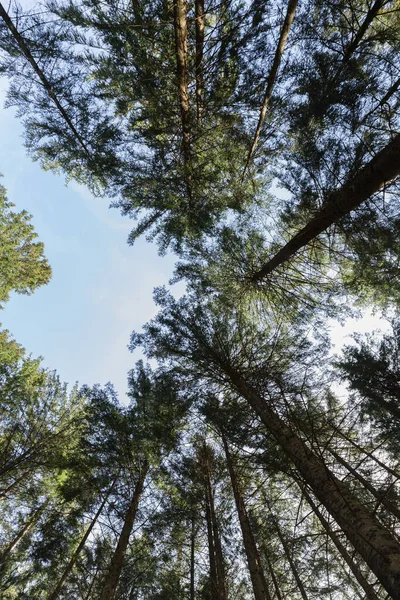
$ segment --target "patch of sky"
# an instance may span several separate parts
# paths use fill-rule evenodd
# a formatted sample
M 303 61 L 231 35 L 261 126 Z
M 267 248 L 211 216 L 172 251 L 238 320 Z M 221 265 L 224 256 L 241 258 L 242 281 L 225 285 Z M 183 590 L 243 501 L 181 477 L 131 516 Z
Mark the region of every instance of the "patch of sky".
M 127 348 L 132 329 L 138 330 L 158 311 L 152 299 L 154 286 L 167 284 L 172 274 L 175 258 L 170 255 L 160 257 L 155 246 L 148 243 L 142 238 L 132 247 L 127 245 L 127 238 L 133 223 L 114 209 L 109 209 L 109 200 L 92 197 L 86 188 L 71 182 L 67 187 L 62 177 L 43 170 L 27 156 L 23 143 L 22 127 L 11 108 L 0 112 L 0 124 L 2 135 L 0 146 L 0 171 L 3 175 L 1 182 L 7 190 L 9 200 L 20 210 L 25 209 L 33 215 L 33 223 L 41 241 L 45 243 L 45 253 L 53 269 L 53 276 L 50 284 L 37 290 L 32 296 L 13 295 L 0 314 L 1 323 L 32 356 L 42 356 L 44 367 L 56 370 L 64 381 L 89 384 L 112 382 L 123 402 L 126 389 L 127 372 L 140 356 L 140 351 L 132 355 Z M 5 104 L 4 84 L 0 93 L 0 103 Z

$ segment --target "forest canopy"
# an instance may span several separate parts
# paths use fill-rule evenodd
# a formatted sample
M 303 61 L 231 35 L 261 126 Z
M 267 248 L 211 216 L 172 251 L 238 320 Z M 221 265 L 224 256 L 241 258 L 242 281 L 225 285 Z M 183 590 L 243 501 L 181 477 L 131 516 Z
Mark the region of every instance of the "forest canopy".
M 400 3 L 396 0 L 280 0 L 273 2 L 226 0 L 50 0 L 22 6 L 0 4 L 0 72 L 9 82 L 6 106 L 15 108 L 24 128 L 27 152 L 45 168 L 84 185 L 134 221 L 128 244 L 143 236 L 177 257 L 173 282 L 184 281 L 187 293 L 177 299 L 168 288 L 155 288 L 158 314 L 131 337 L 130 349 L 141 348 L 149 362 L 138 361 L 128 374 L 128 403 L 121 403 L 111 384 L 69 387 L 25 352 L 7 332 L 0 332 L 0 596 L 6 600 L 235 600 L 400 599 L 400 319 Z M 29 293 L 49 280 L 52 272 L 26 212 L 16 213 L 0 188 L 0 302 L 8 301 L 10 292 Z M 331 355 L 330 326 L 367 309 L 377 312 L 391 323 L 391 333 L 358 336 L 336 356 Z

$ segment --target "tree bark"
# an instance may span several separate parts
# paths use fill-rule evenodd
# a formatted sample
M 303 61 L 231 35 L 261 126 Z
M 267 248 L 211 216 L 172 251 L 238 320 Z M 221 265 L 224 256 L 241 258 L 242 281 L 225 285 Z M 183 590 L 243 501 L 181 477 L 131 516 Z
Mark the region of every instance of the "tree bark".
M 375 489 L 373 485 L 361 475 L 350 465 L 334 450 L 328 447 L 329 452 L 335 457 L 337 461 L 349 471 L 374 497 L 378 500 L 379 504 L 381 504 L 398 519 L 400 520 L 400 509 L 393 504 L 390 500 L 385 497 L 385 492 L 381 492 Z
M 16 28 L 2 4 L 0 2 L 0 15 L 14 38 L 26 59 L 31 65 L 36 74 L 39 78 L 43 86 L 51 99 L 52 100 L 75 137 L 79 144 L 83 149 L 86 155 L 90 158 L 90 153 L 85 143 L 72 122 L 69 116 L 59 101 L 50 82 L 45 75 L 31 53 L 24 39 Z
M 234 497 L 243 538 L 243 543 L 245 550 L 254 593 L 255 600 L 272 600 L 265 577 L 262 566 L 258 549 L 255 540 L 242 495 L 239 486 L 234 468 L 232 459 L 227 441 L 223 433 L 221 432 L 222 439 L 225 452 L 228 469 L 230 476 Z
M 310 487 L 318 499 L 327 509 L 342 529 L 349 540 L 375 574 L 388 593 L 392 595 L 393 600 L 400 600 L 400 545 L 387 529 L 381 525 L 369 510 L 354 497 L 344 484 L 332 474 L 323 461 L 308 448 L 302 439 L 295 434 L 292 430 L 269 406 L 253 387 L 249 385 L 239 373 L 225 365 L 225 370 L 238 391 L 247 401 L 259 416 L 265 426 L 297 468 L 304 480 Z
M 38 509 L 36 509 L 26 522 L 22 528 L 6 547 L 3 551 L 0 551 L 0 565 L 5 563 L 8 557 L 12 552 L 21 540 L 30 530 L 36 523 L 49 501 L 45 501 Z
M 174 25 L 177 68 L 178 92 L 180 108 L 183 139 L 183 150 L 185 166 L 188 167 L 190 159 L 190 137 L 189 114 L 188 72 L 187 43 L 187 38 L 188 34 L 187 27 L 187 7 L 186 0 L 174 0 Z
M 214 495 L 211 482 L 210 470 L 207 452 L 207 447 L 204 442 L 203 449 L 203 454 L 201 464 L 203 474 L 205 490 L 206 508 L 206 514 L 208 534 L 208 540 L 210 559 L 210 574 L 212 585 L 212 600 L 227 600 L 224 562 L 218 524 L 215 511 Z
M 400 134 L 397 134 L 391 142 L 384 148 L 351 179 L 341 188 L 331 193 L 324 205 L 307 224 L 258 271 L 252 275 L 252 282 L 258 282 L 274 271 L 278 267 L 286 262 L 303 247 L 338 220 L 355 209 L 372 195 L 400 174 Z
M 270 511 L 278 537 L 284 550 L 284 552 L 288 560 L 291 570 L 293 574 L 299 591 L 303 599 L 304 600 L 308 600 L 308 597 L 302 582 L 298 571 L 295 563 L 292 557 L 290 549 L 284 536 L 280 528 L 278 521 L 275 516 L 272 512 L 268 501 L 266 501 L 268 507 Z
M 276 49 L 272 66 L 268 76 L 266 88 L 257 126 L 250 151 L 247 157 L 246 164 L 242 176 L 242 180 L 243 180 L 249 167 L 257 145 L 268 108 L 272 92 L 280 64 L 291 26 L 293 22 L 298 2 L 298 0 L 289 0 L 285 19 L 281 29 L 278 44 Z
M 193 512 L 191 523 L 191 536 L 190 541 L 191 539 L 190 562 L 190 600 L 195 600 L 195 536 L 195 515 Z
M 360 28 L 357 32 L 354 38 L 347 47 L 344 53 L 343 58 L 343 63 L 348 62 L 354 52 L 357 48 L 359 44 L 373 20 L 377 15 L 379 11 L 384 5 L 388 3 L 388 0 L 376 0 L 368 11 L 366 16 Z
M 30 474 L 30 471 L 25 471 L 22 475 L 13 481 L 7 488 L 3 489 L 0 493 L 0 499 L 5 497 L 22 481 Z
M 66 580 L 71 572 L 78 558 L 80 553 L 84 547 L 88 538 L 100 515 L 103 510 L 106 503 L 115 485 L 117 480 L 115 480 L 103 500 L 92 520 L 75 551 L 72 556 L 63 573 L 55 588 L 52 593 L 48 596 L 48 600 L 57 600 L 58 597 Z
M 276 596 L 278 600 L 283 600 L 280 590 L 278 582 L 274 571 L 273 566 L 270 561 L 266 552 L 265 553 L 265 559 L 267 563 L 271 576 L 274 586 Z
M 143 491 L 144 483 L 148 471 L 149 465 L 145 462 L 140 471 L 138 480 L 136 484 L 132 499 L 125 516 L 125 520 L 120 535 L 110 566 L 102 592 L 99 600 L 113 600 L 116 590 L 121 572 L 130 536 L 138 508 L 139 502 Z
M 204 7 L 204 0 L 195 0 L 196 39 L 196 57 L 195 61 L 196 83 L 196 96 L 197 118 L 199 123 L 201 120 L 203 105 L 203 88 L 204 84 L 203 77 L 203 64 L 204 42 L 204 30 L 205 26 Z
M 349 554 L 337 535 L 332 530 L 328 522 L 303 486 L 300 486 L 301 490 L 314 513 L 317 516 L 328 535 L 336 547 L 338 551 L 350 569 L 355 578 L 364 591 L 367 599 L 370 600 L 379 600 L 379 598 L 376 594 L 371 584 L 369 584 L 354 561 Z
M 210 506 L 206 480 L 205 482 L 206 487 L 205 492 L 205 506 L 206 512 L 207 534 L 209 553 L 210 578 L 211 582 L 211 600 L 218 600 L 218 584 L 215 553 L 213 534 L 213 529 Z

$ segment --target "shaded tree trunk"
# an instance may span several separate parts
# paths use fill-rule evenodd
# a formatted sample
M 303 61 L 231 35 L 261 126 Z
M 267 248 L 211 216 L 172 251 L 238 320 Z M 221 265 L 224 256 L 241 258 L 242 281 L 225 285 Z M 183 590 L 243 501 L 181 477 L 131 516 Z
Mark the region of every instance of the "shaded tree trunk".
M 240 394 L 244 397 L 259 416 L 266 428 L 270 431 L 281 447 L 297 468 L 304 480 L 310 487 L 316 496 L 327 509 L 342 529 L 355 548 L 361 555 L 387 591 L 396 600 L 400 600 L 400 545 L 387 529 L 383 527 L 370 511 L 354 497 L 345 485 L 332 474 L 323 461 L 312 452 L 301 439 L 292 430 L 268 405 L 255 389 L 251 387 L 239 373 L 224 365 L 224 369 Z
M 247 558 L 248 566 L 251 578 L 255 600 L 271 600 L 271 594 L 270 594 L 263 570 L 258 549 L 255 540 L 244 502 L 237 479 L 227 441 L 223 433 L 221 434 L 225 452 L 228 469 L 230 476 L 236 506 L 243 538 L 243 542 Z
M 328 197 L 324 205 L 307 224 L 258 271 L 251 276 L 253 283 L 260 281 L 294 256 L 297 252 L 338 220 L 355 209 L 372 195 L 400 174 L 400 134 L 397 134 L 389 144 L 384 148 L 352 178 L 340 189 L 332 192 Z
M 197 120 L 200 121 L 201 119 L 203 104 L 203 88 L 204 84 L 203 77 L 203 64 L 204 42 L 204 30 L 205 26 L 204 5 L 204 0 L 195 0 L 196 39 L 196 58 L 195 62 L 196 80 L 196 96 Z
M 21 482 L 30 474 L 30 471 L 25 471 L 25 472 L 21 474 L 21 476 L 14 480 L 7 488 L 3 489 L 0 493 L 0 499 L 5 497 Z
M 279 586 L 273 566 L 271 562 L 268 557 L 267 553 L 265 551 L 265 557 L 267 564 L 274 586 L 276 596 L 278 600 L 283 600 L 280 590 Z
M 268 76 L 266 88 L 257 126 L 250 151 L 247 158 L 245 167 L 243 171 L 242 180 L 245 176 L 250 164 L 256 148 L 267 112 L 272 92 L 275 82 L 282 57 L 286 44 L 290 29 L 294 19 L 297 6 L 299 0 L 289 0 L 285 19 L 281 29 L 278 44 L 276 49 L 272 66 Z
M 126 513 L 124 522 L 117 545 L 115 550 L 101 595 L 99 600 L 113 600 L 116 590 L 121 572 L 130 536 L 138 508 L 139 502 L 143 491 L 144 483 L 149 467 L 146 461 L 140 471 L 138 480 L 136 484 L 132 499 Z
M 352 558 L 349 554 L 337 535 L 332 530 L 328 522 L 325 518 L 308 493 L 304 488 L 304 486 L 300 486 L 303 494 L 315 514 L 318 518 L 328 535 L 336 547 L 338 551 L 350 569 L 356 580 L 364 591 L 367 599 L 370 600 L 379 600 L 379 598 L 375 592 L 371 584 L 369 584 Z
M 186 0 L 174 0 L 174 6 L 173 10 L 174 16 L 175 45 L 176 51 L 178 89 L 181 118 L 183 141 L 183 150 L 185 166 L 188 167 L 190 159 L 190 137 L 189 114 L 188 72 L 187 41 L 188 34 L 187 25 L 187 7 Z
M 60 594 L 60 593 L 65 582 L 72 570 L 78 558 L 80 553 L 84 547 L 88 538 L 100 515 L 103 510 L 106 503 L 115 485 L 117 480 L 115 480 L 103 500 L 81 540 L 65 569 L 53 592 L 49 595 L 48 600 L 56 600 Z
M 379 504 L 381 504 L 398 519 L 400 520 L 400 509 L 395 505 L 391 501 L 385 497 L 385 492 L 377 491 L 372 484 L 361 475 L 349 464 L 337 452 L 330 448 L 328 448 L 329 452 L 335 457 L 337 461 L 345 467 L 365 488 L 367 490 L 378 500 Z
M 6 561 L 9 556 L 25 535 L 29 532 L 39 519 L 41 515 L 48 503 L 48 501 L 46 501 L 37 509 L 31 514 L 29 518 L 22 527 L 17 534 L 6 547 L 4 550 L 0 551 L 0 565 L 6 562 Z
M 292 556 L 292 554 L 288 544 L 282 532 L 277 519 L 271 510 L 269 503 L 266 499 L 264 494 L 264 500 L 268 507 L 273 520 L 274 526 L 277 533 L 287 559 L 289 563 L 290 567 L 303 600 L 308 600 L 308 597 L 301 579 L 297 568 Z
M 214 495 L 211 480 L 209 463 L 207 453 L 207 445 L 204 443 L 203 447 L 202 466 L 205 490 L 207 530 L 208 530 L 208 540 L 210 559 L 210 574 L 212 585 L 212 600 L 227 600 L 224 562 L 218 524 L 215 511 Z
M 193 513 L 191 523 L 191 534 L 190 543 L 191 541 L 190 549 L 191 547 L 190 554 L 190 600 L 195 600 L 195 540 L 196 536 L 195 527 L 195 516 Z

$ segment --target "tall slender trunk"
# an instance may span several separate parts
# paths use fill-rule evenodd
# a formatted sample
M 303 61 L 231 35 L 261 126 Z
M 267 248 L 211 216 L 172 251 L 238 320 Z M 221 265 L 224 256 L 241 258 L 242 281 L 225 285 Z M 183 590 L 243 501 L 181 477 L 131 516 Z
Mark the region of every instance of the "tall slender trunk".
M 324 205 L 307 224 L 258 271 L 252 275 L 252 282 L 258 282 L 274 271 L 278 267 L 285 263 L 302 248 L 342 217 L 348 214 L 400 174 L 400 134 L 397 134 L 389 144 L 384 148 L 351 179 L 341 188 L 331 193 L 328 197 Z
M 130 536 L 138 508 L 139 502 L 143 491 L 144 483 L 148 471 L 149 465 L 145 462 L 140 471 L 138 480 L 136 484 L 132 498 L 125 516 L 124 522 L 115 551 L 113 556 L 102 592 L 99 600 L 113 600 L 116 590 L 121 572 Z
M 16 479 L 4 489 L 0 492 L 0 499 L 6 497 L 10 492 L 14 490 L 15 487 L 27 477 L 30 473 L 30 471 L 25 471 Z
M 218 587 L 218 594 L 217 596 L 218 600 L 227 600 L 226 584 L 225 577 L 225 569 L 221 541 L 218 524 L 215 511 L 215 506 L 213 489 L 212 489 L 210 477 L 208 477 L 208 481 L 210 505 L 211 519 L 213 531 L 213 536 L 215 552 L 215 558 Z
M 0 15 L 4 21 L 9 30 L 26 59 L 31 65 L 47 93 L 52 100 L 79 144 L 83 149 L 86 155 L 90 158 L 90 153 L 85 143 L 72 122 L 68 114 L 63 107 L 57 97 L 54 91 L 51 83 L 47 78 L 32 55 L 24 39 L 15 26 L 2 4 L 0 2 Z
M 203 76 L 203 64 L 204 42 L 204 30 L 205 26 L 204 5 L 204 0 L 195 0 L 196 38 L 196 57 L 195 61 L 196 83 L 196 96 L 197 118 L 199 123 L 201 120 L 203 105 L 203 89 L 204 85 Z
M 207 524 L 207 534 L 209 554 L 210 577 L 211 583 L 211 600 L 218 600 L 218 583 L 215 552 L 213 533 L 213 526 L 212 522 L 210 505 L 210 501 L 208 495 L 207 488 L 206 486 L 205 499 L 206 522 Z
M 226 584 L 225 577 L 225 571 L 222 548 L 218 524 L 215 511 L 214 495 L 211 481 L 210 468 L 206 443 L 204 442 L 202 450 L 201 465 L 203 476 L 205 493 L 206 515 L 208 535 L 208 540 L 210 560 L 210 575 L 212 586 L 212 600 L 227 600 Z
M 246 164 L 242 176 L 242 181 L 245 176 L 255 151 L 266 115 L 278 71 L 286 44 L 290 29 L 294 19 L 297 6 L 299 0 L 289 0 L 285 19 L 281 29 L 278 44 L 276 49 L 272 66 L 268 76 L 266 88 L 258 122 L 250 151 L 247 157 Z
M 371 584 L 369 584 L 352 558 L 349 554 L 337 535 L 332 530 L 328 522 L 303 486 L 300 486 L 303 494 L 316 516 L 317 516 L 328 535 L 336 547 L 338 551 L 350 569 L 355 578 L 364 591 L 367 599 L 370 600 L 379 600 L 379 598 L 375 592 Z
M 190 600 L 195 600 L 195 542 L 196 538 L 195 523 L 195 514 L 193 513 L 191 521 L 191 526 L 190 549 Z
M 276 596 L 278 600 L 283 600 L 280 590 L 279 586 L 273 566 L 267 554 L 267 552 L 265 552 L 265 558 L 274 585 L 275 593 Z
M 367 30 L 371 24 L 373 20 L 377 15 L 379 11 L 384 5 L 388 3 L 388 0 L 376 0 L 368 11 L 364 20 L 356 34 L 353 39 L 347 47 L 344 53 L 343 58 L 343 63 L 348 62 L 352 55 L 359 45 Z
M 270 507 L 269 503 L 266 499 L 264 494 L 264 499 L 268 507 L 273 520 L 274 526 L 277 533 L 285 554 L 289 563 L 290 567 L 303 600 L 308 600 L 308 597 L 301 579 L 296 565 L 293 559 L 291 551 L 287 542 L 283 534 L 279 525 L 278 520 L 273 513 Z
M 225 452 L 228 469 L 230 476 L 236 506 L 243 538 L 243 542 L 247 558 L 248 566 L 251 578 L 255 600 L 271 600 L 271 596 L 268 587 L 263 570 L 258 549 L 255 540 L 244 502 L 237 479 L 232 459 L 227 441 L 225 435 L 221 432 L 222 439 Z
M 225 364 L 224 369 L 239 392 L 259 416 L 265 426 L 297 468 L 318 499 L 327 509 L 342 529 L 355 548 L 361 555 L 387 591 L 396 600 L 400 600 L 400 545 L 387 529 L 383 527 L 370 511 L 348 490 L 347 486 L 333 475 L 322 460 L 309 449 L 304 442 L 268 405 L 262 396 L 237 372 Z
M 355 469 L 342 458 L 334 449 L 328 448 L 329 452 L 335 457 L 337 461 L 341 464 L 361 483 L 379 502 L 381 504 L 398 519 L 400 520 L 400 508 L 393 504 L 390 500 L 385 497 L 385 492 L 381 492 L 375 489 L 373 485 L 367 480 Z
M 80 553 L 84 547 L 88 538 L 100 515 L 103 510 L 106 503 L 115 485 L 117 480 L 115 480 L 105 496 L 102 502 L 94 516 L 90 524 L 77 547 L 66 567 L 61 577 L 52 593 L 48 596 L 48 600 L 56 600 L 60 594 L 60 593 L 65 582 L 72 570 L 78 558 Z
M 9 556 L 25 535 L 29 532 L 39 519 L 41 515 L 48 503 L 46 500 L 42 505 L 31 514 L 23 526 L 16 535 L 9 543 L 4 550 L 0 551 L 0 565 L 6 562 Z
M 185 169 L 188 170 L 190 159 L 190 136 L 189 113 L 188 71 L 188 53 L 187 5 L 186 0 L 174 0 L 174 6 L 173 10 L 174 18 L 175 43 L 177 67 L 178 90 L 183 140 L 183 150 Z

